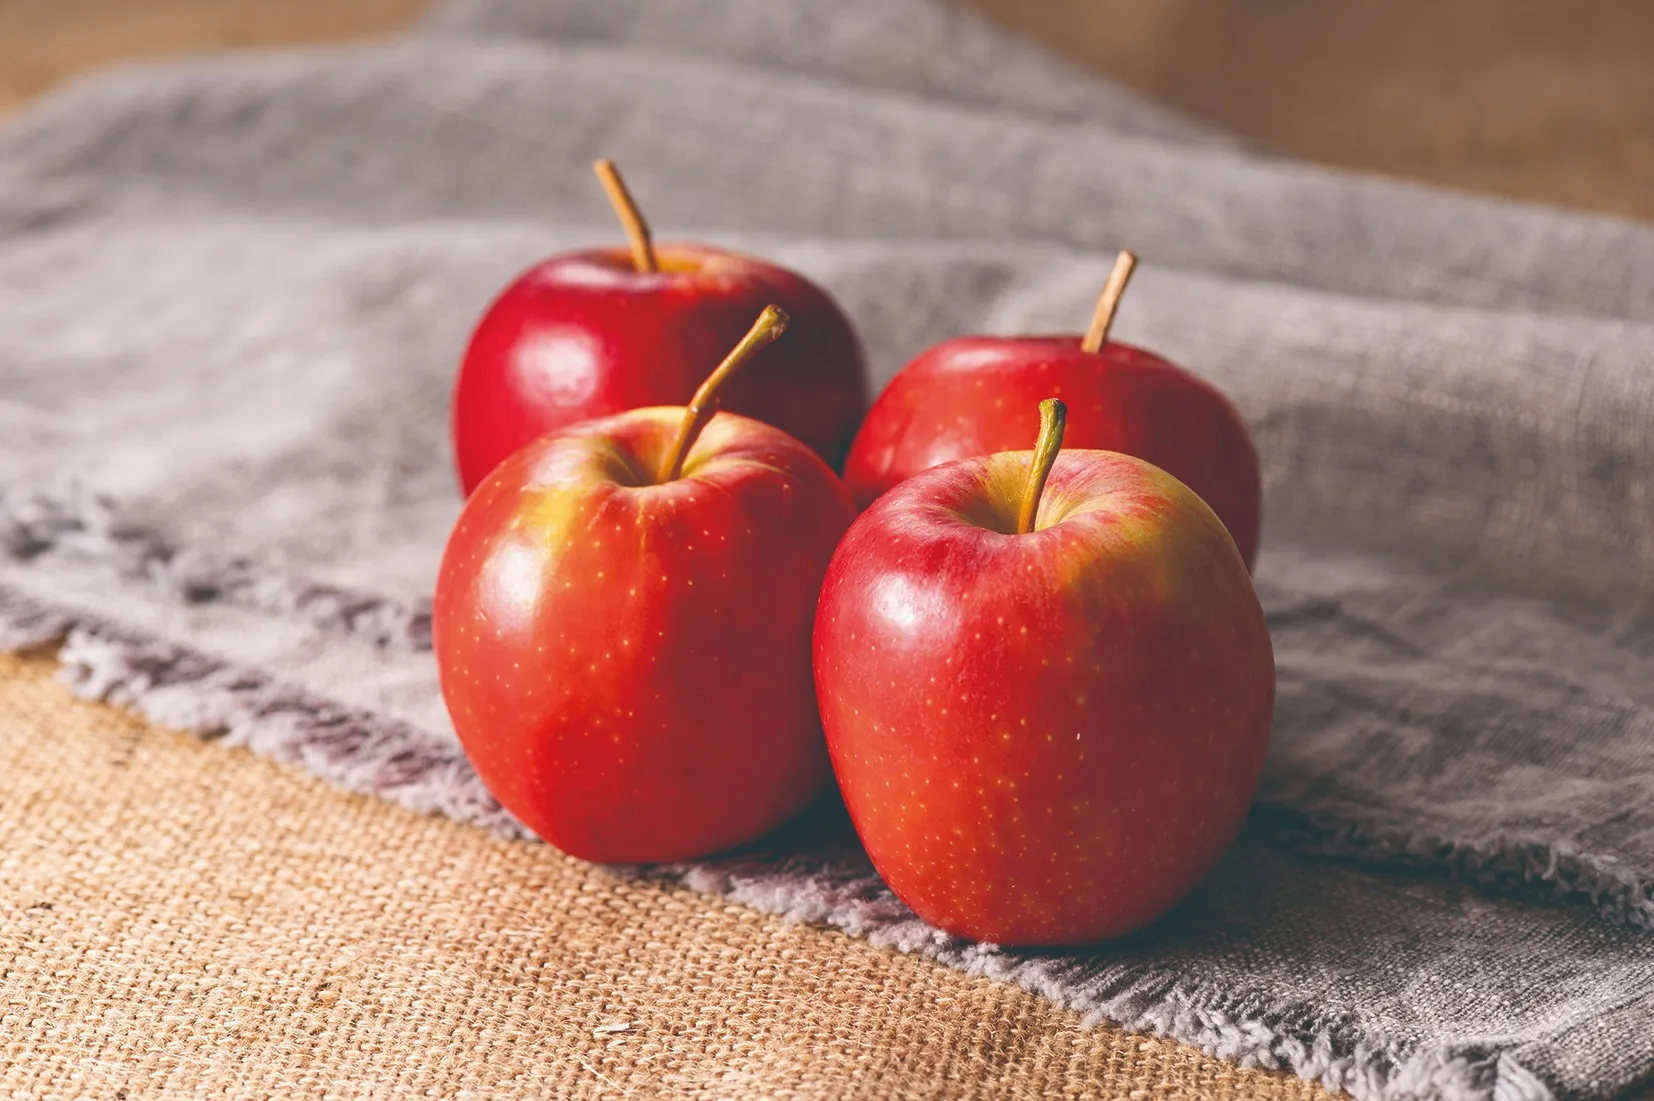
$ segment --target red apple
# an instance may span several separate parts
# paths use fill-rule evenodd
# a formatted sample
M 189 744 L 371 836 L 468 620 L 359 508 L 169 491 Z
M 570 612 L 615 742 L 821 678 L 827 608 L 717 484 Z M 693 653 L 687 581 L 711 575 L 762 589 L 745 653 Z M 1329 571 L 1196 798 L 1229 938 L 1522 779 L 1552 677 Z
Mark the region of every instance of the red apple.
M 569 427 L 526 446 L 489 475 L 469 499 L 445 549 L 432 613 L 442 690 L 460 740 L 489 791 L 536 834 L 570 855 L 600 862 L 658 862 L 700 856 L 746 842 L 778 826 L 822 793 L 832 782 L 812 686 L 810 633 L 821 580 L 835 544 L 855 514 L 847 490 L 817 454 L 776 428 L 735 414 L 711 415 L 715 392 L 739 362 L 779 331 L 785 316 L 771 309 L 687 408 L 647 408 Z
M 849 812 L 873 862 L 893 890 L 927 921 L 960 937 L 1018 946 L 1078 946 L 1129 933 L 1172 907 L 1212 867 L 1235 837 L 1259 781 L 1271 722 L 1275 681 L 1270 636 L 1245 566 L 1215 513 L 1180 481 L 1141 459 L 1098 450 L 1057 453 L 1061 403 L 1048 402 L 1040 449 L 960 460 L 920 473 L 879 498 L 850 528 L 828 568 L 814 640 L 818 694 L 830 753 Z
M 632 249 L 593 249 L 556 256 L 523 273 L 487 310 L 471 338 L 454 391 L 452 416 L 455 456 L 462 487 L 468 495 L 497 464 L 532 439 L 569 424 L 644 406 L 681 405 L 689 399 L 711 364 L 734 344 L 764 305 L 776 302 L 793 318 L 788 341 L 763 353 L 757 368 L 730 383 L 723 407 L 773 424 L 804 441 L 836 469 L 869 402 L 862 352 L 849 320 L 827 293 L 798 274 L 757 259 L 695 244 L 655 246 L 611 164 L 599 161 L 599 170 L 632 239 Z
M 1255 560 L 1260 530 L 1261 480 L 1258 459 L 1245 425 L 1231 403 L 1213 385 L 1145 350 L 1106 340 L 1107 330 L 1136 258 L 1123 252 L 1087 336 L 969 336 L 946 341 L 923 352 L 892 379 L 870 410 L 845 463 L 845 480 L 862 508 L 902 480 L 940 463 L 1027 446 L 1026 411 L 1047 395 L 1063 398 L 1069 410 L 1068 441 L 1072 447 L 1112 450 L 1143 458 L 1168 471 L 1198 493 L 1224 521 L 1249 568 Z

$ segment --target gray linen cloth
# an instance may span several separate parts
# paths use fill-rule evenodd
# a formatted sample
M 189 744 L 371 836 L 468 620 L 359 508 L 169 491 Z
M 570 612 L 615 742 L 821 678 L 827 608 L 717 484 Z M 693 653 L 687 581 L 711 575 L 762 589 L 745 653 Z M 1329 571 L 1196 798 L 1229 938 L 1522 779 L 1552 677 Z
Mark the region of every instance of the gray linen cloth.
M 434 682 L 426 594 L 457 502 L 445 435 L 448 387 L 472 320 L 513 273 L 552 250 L 618 238 L 587 164 L 598 154 L 618 158 L 663 237 L 704 238 L 776 257 L 827 284 L 859 323 L 880 381 L 927 343 L 967 330 L 1081 329 L 1117 247 L 1146 258 L 1115 330 L 1203 373 L 1235 397 L 1254 430 L 1267 477 L 1266 542 L 1257 577 L 1277 643 L 1281 687 L 1273 748 L 1256 815 L 1230 858 L 1188 904 L 1148 932 L 1088 954 L 1025 954 L 957 943 L 923 926 L 884 890 L 854 846 L 799 833 L 739 859 L 622 873 L 656 875 L 1012 982 L 1094 1015 L 1178 1038 L 1247 1065 L 1286 1068 L 1365 1098 L 1604 1098 L 1654 1070 L 1654 265 L 1654 228 L 1357 176 L 1260 157 L 924 0 L 468 0 L 389 44 L 179 62 L 97 76 L 47 100 L 0 133 L 0 646 L 56 645 L 79 689 L 413 807 L 512 831 L 455 748 Z

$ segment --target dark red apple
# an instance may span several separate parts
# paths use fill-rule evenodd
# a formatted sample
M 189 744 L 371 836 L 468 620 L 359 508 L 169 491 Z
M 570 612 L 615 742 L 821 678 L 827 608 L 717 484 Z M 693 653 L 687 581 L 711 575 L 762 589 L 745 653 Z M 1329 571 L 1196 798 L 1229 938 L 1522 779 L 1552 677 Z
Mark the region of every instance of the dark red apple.
M 1129 933 L 1169 909 L 1204 876 L 1234 839 L 1258 784 L 1271 723 L 1275 683 L 1270 637 L 1246 567 L 1214 512 L 1180 481 L 1141 459 L 1099 450 L 1061 453 L 1060 403 L 1050 402 L 1038 449 L 960 460 L 917 474 L 880 498 L 851 525 L 828 569 L 814 632 L 817 687 L 829 750 L 850 815 L 876 867 L 897 895 L 930 923 L 964 938 L 1017 946 L 1077 946 Z
M 1069 409 L 1068 441 L 1072 447 L 1112 450 L 1143 458 L 1166 470 L 1197 492 L 1224 521 L 1249 568 L 1255 560 L 1260 531 L 1261 481 L 1258 459 L 1245 425 L 1228 399 L 1211 384 L 1147 351 L 1105 339 L 1114 311 L 1136 260 L 1130 253 L 1122 253 L 1087 336 L 969 336 L 948 340 L 923 352 L 894 377 L 870 410 L 845 463 L 845 480 L 862 508 L 900 481 L 940 463 L 1027 446 L 1026 411 L 1048 395 L 1062 398 Z
M 715 392 L 739 362 L 777 332 L 785 317 L 771 309 L 686 408 L 646 408 L 566 428 L 524 447 L 488 476 L 468 500 L 444 553 L 433 609 L 434 642 L 444 697 L 464 748 L 490 792 L 536 834 L 570 855 L 600 862 L 655 862 L 693 858 L 746 842 L 782 823 L 822 793 L 832 782 L 812 686 L 810 634 L 820 583 L 833 548 L 855 513 L 846 489 L 816 453 L 776 428 L 739 415 L 711 415 Z
M 490 306 L 474 332 L 458 376 L 451 409 L 455 459 L 466 494 L 510 454 L 533 439 L 568 424 L 644 406 L 681 405 L 689 400 L 708 367 L 736 342 L 765 304 L 777 303 L 793 318 L 790 339 L 764 352 L 755 369 L 732 381 L 724 398 L 724 408 L 765 421 L 797 437 L 837 468 L 868 404 L 863 354 L 849 320 L 826 292 L 800 275 L 761 260 L 705 246 L 681 244 L 655 248 L 611 164 L 599 161 L 599 169 L 632 240 L 632 249 L 591 249 L 555 256 L 524 273 Z

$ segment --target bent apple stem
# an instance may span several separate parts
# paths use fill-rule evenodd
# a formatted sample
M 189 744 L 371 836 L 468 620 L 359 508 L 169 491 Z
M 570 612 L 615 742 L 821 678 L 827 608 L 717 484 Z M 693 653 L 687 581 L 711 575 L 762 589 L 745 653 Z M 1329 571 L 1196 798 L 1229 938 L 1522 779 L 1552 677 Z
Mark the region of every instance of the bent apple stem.
M 730 376 L 758 351 L 773 341 L 785 331 L 789 321 L 788 315 L 779 306 L 771 305 L 765 308 L 749 331 L 699 387 L 686 408 L 682 425 L 660 468 L 658 482 L 663 483 L 680 478 L 686 457 L 705 425 L 717 410 L 719 402 L 718 392 Z
M 594 161 L 593 168 L 602 185 L 628 240 L 636 270 L 642 273 L 653 273 L 659 270 L 650 230 L 613 161 L 606 159 Z
M 1100 351 L 1104 344 L 1120 301 L 1137 263 L 1137 257 L 1132 252 L 1123 250 L 1119 254 L 1112 270 L 1098 299 L 1090 325 L 1081 343 L 1082 351 L 1094 354 Z
M 1054 463 L 1061 448 L 1066 422 L 1066 405 L 1060 399 L 1050 398 L 1041 402 L 1039 407 L 1041 422 L 1039 434 L 1022 496 L 1017 526 L 1017 534 L 1026 534 L 1033 531 L 1042 494 Z

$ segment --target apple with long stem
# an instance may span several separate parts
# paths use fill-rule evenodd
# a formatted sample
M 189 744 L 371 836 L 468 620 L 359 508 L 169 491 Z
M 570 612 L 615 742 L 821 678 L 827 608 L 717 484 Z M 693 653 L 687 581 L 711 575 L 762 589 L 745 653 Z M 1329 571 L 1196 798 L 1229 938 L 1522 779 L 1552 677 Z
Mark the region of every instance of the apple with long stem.
M 810 630 L 826 564 L 855 511 L 846 489 L 815 452 L 774 426 L 715 410 L 736 371 L 786 327 L 785 313 L 771 306 L 685 406 L 645 408 L 565 428 L 518 450 L 483 481 L 466 503 L 444 553 L 433 607 L 433 635 L 443 694 L 463 747 L 489 791 L 536 834 L 570 855 L 601 862 L 657 862 L 698 857 L 749 841 L 787 820 L 831 785 L 812 681 Z
M 724 408 L 771 423 L 805 442 L 835 468 L 842 460 L 869 399 L 861 346 L 847 317 L 825 291 L 794 272 L 752 257 L 695 244 L 657 244 L 613 163 L 600 160 L 594 167 L 626 232 L 628 248 L 579 250 L 549 258 L 517 278 L 487 310 L 473 333 L 459 372 L 452 403 L 453 449 L 462 487 L 467 494 L 510 453 L 545 433 L 575 422 L 645 406 L 680 405 L 692 396 L 708 364 L 734 344 L 763 305 L 777 303 L 793 320 L 790 340 L 764 353 L 758 368 L 731 382 L 723 398 Z
M 947 340 L 924 351 L 893 378 L 869 411 L 845 463 L 845 480 L 862 507 L 902 480 L 940 463 L 1026 446 L 1025 411 L 1045 396 L 1057 396 L 1068 404 L 1070 446 L 1118 451 L 1143 458 L 1172 473 L 1200 495 L 1224 521 L 1249 568 L 1255 560 L 1261 524 L 1261 479 L 1258 459 L 1245 424 L 1229 400 L 1211 384 L 1148 351 L 1107 338 L 1137 259 L 1131 252 L 1122 252 L 1099 298 L 1085 336 L 968 336 Z
M 1063 402 L 1043 402 L 1037 449 L 960 460 L 916 474 L 879 498 L 849 529 L 828 568 L 814 632 L 817 689 L 830 754 L 851 818 L 879 873 L 922 918 L 955 935 L 1004 945 L 1065 946 L 1096 942 L 1138 929 L 1175 904 L 1207 873 L 1234 839 L 1258 784 L 1271 725 L 1275 685 L 1271 639 L 1247 569 L 1219 518 L 1190 488 L 1145 460 L 1107 451 L 1063 451 Z

